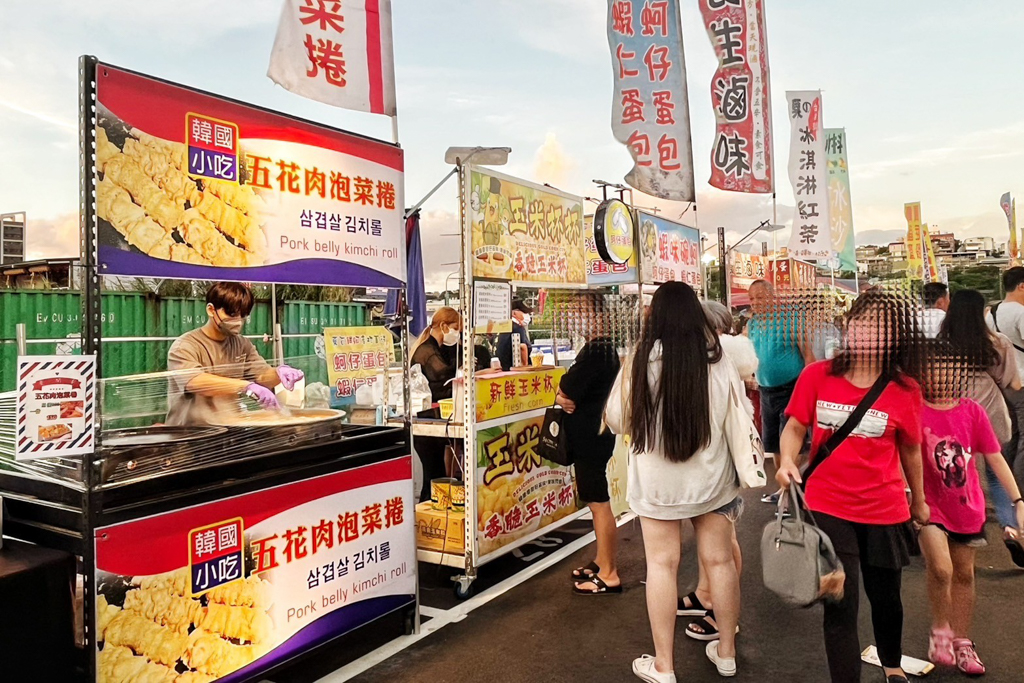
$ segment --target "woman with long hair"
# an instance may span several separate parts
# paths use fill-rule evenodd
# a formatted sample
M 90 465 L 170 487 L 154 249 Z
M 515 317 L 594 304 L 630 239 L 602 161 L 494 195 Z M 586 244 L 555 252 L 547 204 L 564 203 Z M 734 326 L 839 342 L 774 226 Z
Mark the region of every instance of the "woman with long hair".
M 732 314 L 728 307 L 716 301 L 705 300 L 702 304 L 707 320 L 718 336 L 725 357 L 732 361 L 744 382 L 752 382 L 758 366 L 758 359 L 751 340 L 742 335 L 733 335 L 734 322 Z M 686 636 L 699 641 L 708 641 L 718 639 L 718 632 L 706 569 L 698 560 L 698 582 L 696 588 L 689 594 L 678 599 L 677 616 L 694 618 L 686 627 Z M 734 527 L 732 546 L 738 576 L 742 574 L 742 555 Z M 744 396 L 744 406 L 750 417 L 754 417 L 754 408 L 748 397 Z
M 782 437 L 777 482 L 784 488 L 803 483 L 798 461 L 807 431 L 812 429 L 811 466 L 815 468 L 806 480 L 806 503 L 818 526 L 829 536 L 846 572 L 843 599 L 824 605 L 825 643 L 832 683 L 860 683 L 861 651 L 858 630 L 860 577 L 869 600 L 878 655 L 889 683 L 907 683 L 901 666 L 903 615 L 901 592 L 902 569 L 908 564 L 913 533 L 911 519 L 923 525 L 929 521 L 929 510 L 924 497 L 921 448 L 921 392 L 917 382 L 904 370 L 917 371 L 920 344 L 908 303 L 884 291 L 872 290 L 861 295 L 847 314 L 844 347 L 833 360 L 814 363 L 802 372 L 787 410 L 788 421 Z M 851 434 L 829 454 L 821 448 L 849 417 L 878 380 L 886 383 L 879 397 Z M 904 477 L 911 490 L 911 502 L 906 497 Z
M 724 357 L 716 331 L 709 325 L 695 292 L 685 283 L 668 282 L 655 292 L 632 359 L 618 375 L 606 408 L 605 421 L 614 432 L 630 436 L 632 446 L 627 489 L 630 506 L 641 518 L 647 564 L 647 604 L 656 655 L 643 655 L 633 662 L 633 672 L 648 683 L 675 683 L 673 652 L 678 595 L 677 576 L 680 559 L 682 522 L 691 519 L 696 530 L 698 555 L 708 577 L 720 638 L 707 644 L 706 653 L 722 676 L 734 676 L 736 671 L 736 635 L 739 613 L 740 589 L 732 542 L 734 524 L 742 509 L 735 467 L 730 456 L 726 427 L 731 393 L 739 382 L 736 367 Z
M 453 391 L 450 381 L 456 376 L 455 354 L 445 354 L 445 348 L 450 349 L 458 345 L 461 338 L 461 317 L 458 311 L 449 307 L 442 307 L 435 312 L 430 323 L 417 338 L 411 348 L 411 366 L 419 365 L 429 385 L 432 403 L 452 397 Z M 423 480 L 419 501 L 430 500 L 431 480 L 448 476 L 445 454 L 448 440 L 442 438 L 415 436 L 414 445 L 423 469 Z
M 1003 390 L 1020 390 L 1021 382 L 1012 342 L 1006 336 L 990 330 L 985 320 L 985 297 L 977 290 L 961 290 L 952 295 L 948 310 L 939 331 L 939 338 L 948 342 L 953 352 L 966 367 L 966 379 L 963 397 L 975 401 L 983 408 L 1000 443 L 1005 445 L 1012 442 L 1012 422 Z M 1017 566 L 1024 567 L 1024 551 L 1016 521 L 1016 515 L 1011 499 L 991 467 L 985 468 L 992 500 L 1000 524 L 1003 530 L 1003 540 Z

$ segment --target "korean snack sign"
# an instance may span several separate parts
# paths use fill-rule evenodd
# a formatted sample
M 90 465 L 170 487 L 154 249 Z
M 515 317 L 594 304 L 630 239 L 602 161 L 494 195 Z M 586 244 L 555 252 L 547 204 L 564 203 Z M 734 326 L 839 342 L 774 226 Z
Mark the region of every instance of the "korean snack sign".
M 480 423 L 486 421 L 548 407 L 554 404 L 559 382 L 565 371 L 564 367 L 526 372 L 505 373 L 476 378 L 476 421 Z
M 99 683 L 111 681 L 112 670 L 146 671 L 147 680 L 174 680 L 183 670 L 196 680 L 233 682 L 260 679 L 259 673 L 415 600 L 415 558 L 411 460 L 408 456 L 98 529 L 95 536 L 98 640 L 102 645 L 97 666 Z
M 477 462 L 477 518 L 478 552 L 482 557 L 578 511 L 571 470 L 541 458 L 536 451 L 544 416 L 541 410 L 536 416 L 514 420 L 499 426 L 478 430 L 476 436 Z
M 96 67 L 96 164 L 85 171 L 95 174 L 99 256 L 104 274 L 216 280 L 384 287 L 401 286 L 406 276 L 403 207 L 403 152 L 396 146 L 309 123 L 99 63 Z
M 70 359 L 66 356 L 23 356 L 18 358 L 15 460 L 28 460 L 43 457 L 57 457 L 86 454 L 94 451 L 95 409 L 95 356 L 76 356 Z
M 791 142 L 789 165 L 789 178 L 795 194 L 796 212 L 793 229 L 788 248 L 789 254 L 798 259 L 827 260 L 833 256 L 828 191 L 828 180 L 825 137 L 823 125 L 822 99 L 820 91 L 788 91 L 787 96 L 787 110 L 790 122 Z
M 616 140 L 628 147 L 635 165 L 625 177 L 627 183 L 638 190 L 659 198 L 676 201 L 693 201 L 695 196 L 687 85 L 678 0 L 608 0 L 607 35 L 612 62 L 613 79 L 612 129 Z
M 324 329 L 325 351 L 328 377 L 330 384 L 331 406 L 338 407 L 353 403 L 358 388 L 383 381 L 391 364 L 395 359 L 393 334 L 385 327 L 342 327 Z
M 587 215 L 584 220 L 587 283 L 591 285 L 607 285 L 633 283 L 637 282 L 637 248 L 625 263 L 621 264 L 609 263 L 603 259 L 598 251 L 593 232 L 593 215 Z
M 770 85 L 766 33 L 762 0 L 698 0 L 705 27 L 719 62 L 711 84 L 711 97 L 717 125 L 716 136 L 712 151 L 710 184 L 720 189 L 742 192 L 767 193 L 774 191 L 771 131 Z
M 583 223 L 583 199 L 490 171 L 469 167 L 466 199 L 472 237 L 471 244 L 474 277 L 544 284 L 586 285 Z
M 653 284 L 671 281 L 685 282 L 695 289 L 703 288 L 701 265 L 700 235 L 698 230 L 651 214 L 638 211 L 638 241 L 640 246 L 642 283 Z

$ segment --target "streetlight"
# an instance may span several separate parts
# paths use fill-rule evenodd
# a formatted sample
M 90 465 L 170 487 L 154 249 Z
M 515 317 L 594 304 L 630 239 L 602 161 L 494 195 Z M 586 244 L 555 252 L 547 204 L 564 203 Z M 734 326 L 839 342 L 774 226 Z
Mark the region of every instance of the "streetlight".
M 481 164 L 495 166 L 505 165 L 512 150 L 508 147 L 449 147 L 445 154 L 445 163 L 454 165 L 453 169 L 442 178 L 424 197 L 405 213 L 406 218 L 421 208 L 424 203 L 444 185 L 446 181 L 461 170 L 462 166 L 472 159 Z

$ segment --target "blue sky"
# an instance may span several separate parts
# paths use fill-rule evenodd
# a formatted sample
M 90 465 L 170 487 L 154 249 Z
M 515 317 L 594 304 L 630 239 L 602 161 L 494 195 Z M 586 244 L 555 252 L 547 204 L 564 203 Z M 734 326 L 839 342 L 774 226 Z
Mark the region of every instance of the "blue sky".
M 1017 76 L 1024 61 L 1024 42 L 1019 39 L 1024 3 L 1002 0 L 974 3 L 943 0 L 824 2 L 817 0 L 766 0 L 777 138 L 775 143 L 780 223 L 791 220 L 792 191 L 785 176 L 789 142 L 784 115 L 786 89 L 823 89 L 825 125 L 847 129 L 855 226 L 859 243 L 891 239 L 904 230 L 902 203 L 921 200 L 926 221 L 942 230 L 1005 239 L 1005 221 L 997 201 L 1007 189 L 1024 197 L 1024 92 Z M 613 140 L 610 127 L 611 63 L 604 31 L 604 0 L 393 0 L 401 139 L 407 155 L 406 198 L 411 205 L 447 171 L 442 157 L 448 145 L 508 145 L 514 150 L 505 172 L 586 195 L 595 196 L 594 177 L 618 182 L 631 166 L 627 150 Z M 30 222 L 29 253 L 35 256 L 69 255 L 77 252 L 77 56 L 88 52 L 112 63 L 365 134 L 389 138 L 390 126 L 386 118 L 336 109 L 300 98 L 273 85 L 265 75 L 281 0 L 179 0 L 173 3 L 140 1 L 4 0 L 0 9 L 0 211 L 27 210 Z M 770 198 L 716 191 L 707 184 L 714 127 L 709 92 L 715 61 L 695 0 L 681 0 L 698 196 L 698 227 L 712 235 L 720 224 L 736 237 L 771 215 Z M 442 282 L 453 243 L 455 202 L 453 182 L 428 203 L 424 221 L 428 279 Z M 658 202 L 673 217 L 685 207 Z

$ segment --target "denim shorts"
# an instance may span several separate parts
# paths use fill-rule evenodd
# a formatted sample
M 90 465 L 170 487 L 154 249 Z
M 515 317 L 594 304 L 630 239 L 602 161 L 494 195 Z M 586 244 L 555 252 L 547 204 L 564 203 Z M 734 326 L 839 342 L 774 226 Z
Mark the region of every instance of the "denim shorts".
M 715 514 L 719 514 L 725 517 L 731 522 L 735 524 L 742 515 L 744 508 L 744 500 L 738 496 L 730 502 L 713 511 Z

